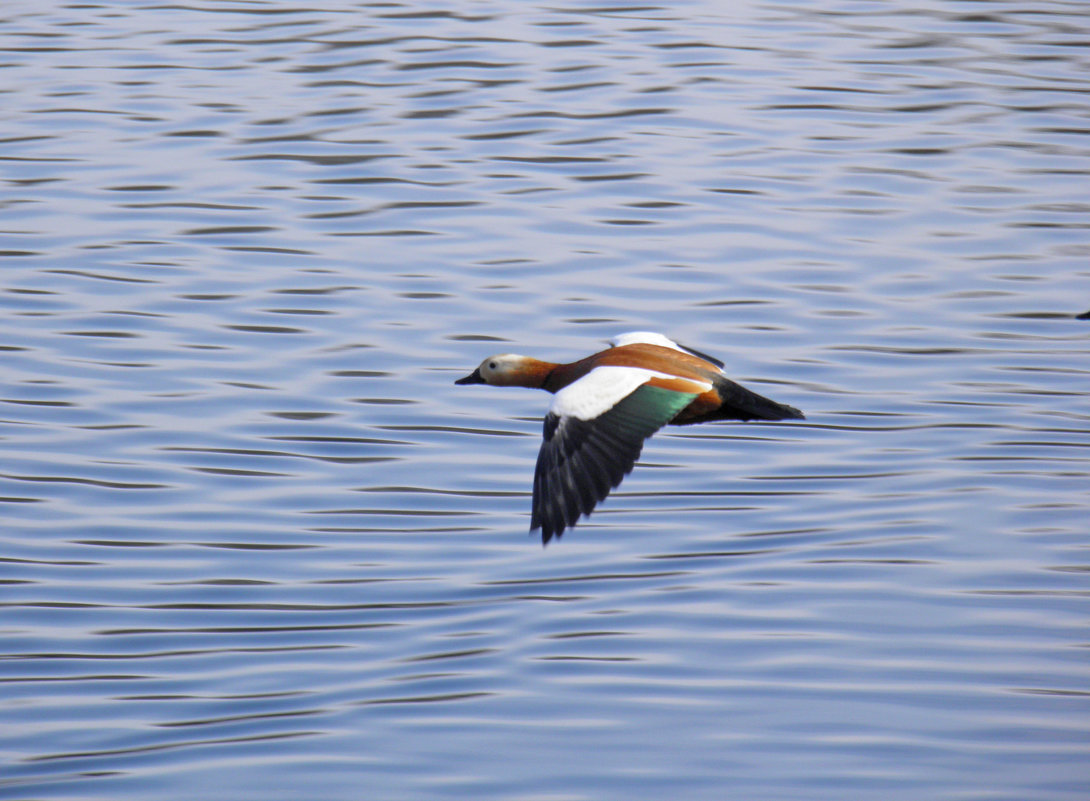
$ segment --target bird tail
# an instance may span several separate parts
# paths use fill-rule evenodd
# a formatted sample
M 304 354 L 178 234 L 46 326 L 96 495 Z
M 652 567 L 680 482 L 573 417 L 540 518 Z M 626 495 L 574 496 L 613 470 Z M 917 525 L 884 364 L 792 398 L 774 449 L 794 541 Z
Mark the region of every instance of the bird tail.
M 713 419 L 765 420 L 804 419 L 804 414 L 799 410 L 789 405 L 777 402 L 756 393 L 724 377 L 714 380 L 715 389 L 722 399 L 722 405 L 715 415 Z

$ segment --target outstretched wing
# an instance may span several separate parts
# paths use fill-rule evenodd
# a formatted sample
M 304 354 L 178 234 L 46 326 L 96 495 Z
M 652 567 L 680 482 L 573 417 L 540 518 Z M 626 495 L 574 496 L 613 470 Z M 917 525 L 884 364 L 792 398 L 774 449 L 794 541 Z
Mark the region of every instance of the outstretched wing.
M 560 535 L 583 515 L 588 515 L 632 469 L 646 439 L 672 419 L 696 397 L 700 392 L 684 392 L 639 382 L 633 390 L 621 384 L 622 397 L 596 416 L 565 414 L 565 409 L 570 408 L 586 411 L 585 404 L 571 404 L 571 397 L 585 393 L 579 384 L 605 368 L 599 368 L 560 392 L 544 422 L 544 441 L 539 452 L 534 481 L 531 530 L 541 528 L 543 544 Z M 562 397 L 570 389 L 574 395 Z

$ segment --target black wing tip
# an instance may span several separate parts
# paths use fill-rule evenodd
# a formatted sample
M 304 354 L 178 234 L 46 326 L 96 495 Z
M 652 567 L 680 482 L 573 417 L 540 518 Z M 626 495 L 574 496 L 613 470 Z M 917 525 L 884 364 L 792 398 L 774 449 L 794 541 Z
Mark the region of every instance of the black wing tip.
M 555 514 L 542 514 L 536 510 L 532 516 L 530 534 L 540 530 L 543 548 L 553 539 L 559 540 L 565 531 L 574 527 L 579 519 L 590 516 L 590 511 L 576 513 L 572 515 L 567 513 L 566 509 L 558 508 Z
M 542 547 L 545 547 L 553 539 L 559 539 L 567 528 L 574 526 L 576 520 L 566 520 L 562 512 L 554 514 L 557 510 L 550 510 L 547 506 L 539 504 L 539 499 L 535 497 L 531 517 L 531 522 L 529 534 L 533 535 L 537 530 L 541 532 Z
M 543 428 L 544 439 L 535 470 L 530 532 L 541 530 L 543 545 L 559 537 L 584 517 L 588 517 L 632 469 L 642 447 L 642 442 L 634 447 L 620 439 L 612 431 L 608 415 L 590 422 L 566 417 L 563 428 L 559 417 L 551 413 L 546 416 Z
M 543 528 L 541 530 L 541 542 L 543 548 L 547 547 L 550 541 L 554 539 L 559 540 L 561 537 L 564 530 L 563 528 L 554 531 L 554 530 Z M 535 528 L 530 531 L 531 536 L 532 534 L 539 529 Z
M 563 521 L 543 522 L 533 521 L 529 533 L 531 536 L 536 532 L 540 530 L 541 534 L 542 548 L 546 547 L 552 539 L 559 540 L 564 532 L 575 525 L 575 521 L 567 522 Z
M 716 366 L 721 369 L 725 369 L 725 363 L 717 358 L 703 352 L 680 343 L 676 343 L 678 347 L 692 355 L 704 360 Z

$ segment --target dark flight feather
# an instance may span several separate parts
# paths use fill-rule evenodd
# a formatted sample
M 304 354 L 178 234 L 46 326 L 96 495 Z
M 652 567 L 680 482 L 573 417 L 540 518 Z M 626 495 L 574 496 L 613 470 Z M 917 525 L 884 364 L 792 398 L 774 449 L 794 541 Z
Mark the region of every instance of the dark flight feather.
M 543 544 L 560 535 L 583 515 L 588 515 L 632 469 L 641 452 L 645 440 L 670 421 L 696 397 L 696 393 L 684 393 L 644 384 L 597 418 L 586 420 L 547 414 L 543 428 L 544 441 L 539 452 L 534 479 L 531 530 L 541 528 Z

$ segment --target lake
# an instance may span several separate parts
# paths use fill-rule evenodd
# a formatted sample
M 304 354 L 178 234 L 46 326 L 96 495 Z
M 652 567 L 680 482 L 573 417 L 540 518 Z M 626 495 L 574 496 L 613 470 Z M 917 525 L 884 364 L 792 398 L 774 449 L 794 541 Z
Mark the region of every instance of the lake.
M 1082 2 L 812 2 L 534 3 L 254 2 L 115 3 L 8 3 L 0 14 L 3 168 L 0 227 L 0 798 L 13 800 L 382 799 L 869 801 L 1083 801 L 1090 785 L 1090 406 L 1090 246 L 1090 19 Z M 591 517 L 546 547 L 528 531 L 533 471 L 549 396 L 524 389 L 453 385 L 488 355 L 506 351 L 571 362 L 627 330 L 656 330 L 723 360 L 732 379 L 806 412 L 806 420 L 667 428 L 648 441 L 637 468 Z

